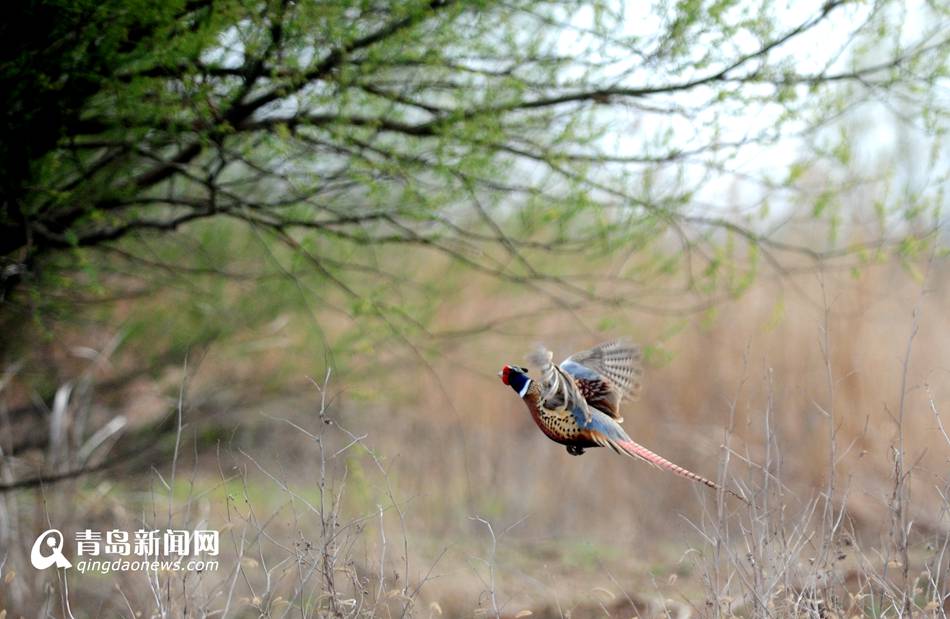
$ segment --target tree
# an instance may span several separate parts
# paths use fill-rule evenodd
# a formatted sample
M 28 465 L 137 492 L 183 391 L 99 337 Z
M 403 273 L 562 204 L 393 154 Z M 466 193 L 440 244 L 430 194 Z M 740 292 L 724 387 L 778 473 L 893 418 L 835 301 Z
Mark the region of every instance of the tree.
M 674 7 L 629 15 L 609 3 L 589 9 L 582 3 L 473 4 L 444 1 L 387 3 L 181 2 L 155 7 L 118 1 L 34 3 L 16 18 L 46 17 L 48 36 L 31 42 L 6 69 L 8 126 L 1 250 L 9 273 L 28 274 L 51 253 L 114 246 L 131 236 L 174 230 L 201 219 L 230 219 L 248 224 L 308 255 L 311 265 L 345 291 L 347 266 L 316 248 L 305 250 L 297 233 L 360 245 L 413 244 L 444 251 L 473 268 L 524 281 L 541 276 L 523 256 L 507 267 L 474 257 L 485 243 L 517 255 L 521 247 L 550 251 L 647 239 L 674 230 L 686 248 L 699 242 L 687 226 L 726 228 L 765 249 L 784 247 L 719 211 L 692 203 L 709 174 L 731 175 L 730 162 L 750 146 L 775 143 L 788 133 L 811 134 L 870 95 L 897 102 L 945 129 L 933 91 L 947 69 L 947 39 L 939 25 L 921 30 L 911 42 L 890 20 L 899 6 L 884 2 L 868 7 L 840 0 L 797 11 L 798 21 L 765 4 L 680 2 Z M 851 30 L 807 62 L 795 58 L 829 28 L 845 25 Z M 662 134 L 643 127 L 621 141 L 610 139 L 630 121 L 657 123 Z M 758 180 L 780 189 L 784 174 Z M 555 229 L 545 230 L 545 219 L 558 219 Z M 939 18 L 939 7 L 921 8 Z M 746 128 L 737 140 L 736 120 Z M 7 22 L 11 34 L 23 24 Z
M 940 200 L 932 182 L 905 183 L 899 160 L 882 150 L 887 175 L 857 165 L 854 152 L 866 142 L 848 123 L 861 107 L 888 110 L 928 139 L 930 170 L 947 163 L 939 138 L 947 130 L 947 101 L 939 96 L 948 68 L 947 8 L 934 5 L 915 6 L 921 27 L 900 24 L 902 2 L 861 3 L 836 0 L 781 9 L 769 3 L 684 0 L 644 7 L 611 2 L 323 2 L 192 0 L 156 4 L 131 0 L 61 0 L 24 4 L 4 23 L 4 39 L 13 43 L 2 73 L 5 109 L 0 246 L 3 264 L 2 316 L 8 322 L 47 312 L 70 289 L 114 296 L 129 264 L 162 272 L 265 280 L 273 275 L 312 278 L 323 294 L 306 294 L 310 301 L 376 320 L 395 333 L 426 333 L 426 324 L 407 298 L 406 282 L 424 285 L 418 299 L 430 299 L 434 290 L 397 263 L 403 250 L 434 254 L 454 266 L 520 286 L 557 308 L 599 303 L 659 312 L 691 312 L 745 289 L 763 262 L 776 271 L 844 258 L 854 265 L 889 247 L 912 253 L 938 224 Z M 843 230 L 844 202 L 860 188 L 882 196 L 849 229 Z M 249 262 L 235 249 L 234 233 L 265 248 Z M 618 269 L 604 274 L 602 256 L 627 255 Z M 26 22 L 44 25 L 43 37 L 25 38 Z

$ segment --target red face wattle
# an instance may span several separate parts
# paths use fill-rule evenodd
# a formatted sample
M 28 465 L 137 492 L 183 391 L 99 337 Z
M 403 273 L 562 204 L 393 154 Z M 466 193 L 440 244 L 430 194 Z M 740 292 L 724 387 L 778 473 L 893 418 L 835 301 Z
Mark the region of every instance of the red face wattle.
M 500 376 L 502 381 L 505 385 L 509 385 L 509 374 L 511 369 L 509 365 L 505 365 L 501 371 Z

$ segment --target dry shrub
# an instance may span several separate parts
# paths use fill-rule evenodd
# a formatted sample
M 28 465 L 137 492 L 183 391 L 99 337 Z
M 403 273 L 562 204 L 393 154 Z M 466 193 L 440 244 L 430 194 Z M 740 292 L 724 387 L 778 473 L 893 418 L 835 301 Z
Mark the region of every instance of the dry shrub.
M 313 384 L 291 399 L 227 411 L 230 436 L 212 453 L 187 454 L 199 443 L 185 435 L 183 455 L 193 487 L 170 503 L 180 523 L 227 521 L 229 571 L 193 582 L 165 580 L 157 598 L 142 579 L 119 583 L 133 608 L 174 614 L 185 608 L 246 614 L 300 612 L 305 616 L 453 616 L 472 612 L 509 617 L 529 608 L 538 616 L 730 616 L 846 616 L 941 612 L 947 592 L 948 458 L 950 447 L 939 416 L 948 397 L 943 345 L 950 331 L 943 268 L 934 265 L 926 288 L 896 268 L 881 267 L 855 279 L 848 274 L 808 275 L 781 282 L 761 281 L 743 297 L 719 307 L 715 314 L 686 319 L 623 314 L 609 329 L 595 330 L 597 309 L 518 320 L 473 337 L 445 340 L 438 356 L 409 354 L 397 346 L 353 358 L 354 369 L 389 368 L 337 378 L 329 415 L 320 415 L 320 392 Z M 626 429 L 636 440 L 702 475 L 720 478 L 748 495 L 751 507 L 600 449 L 575 458 L 537 432 L 522 405 L 494 374 L 506 362 L 519 362 L 537 339 L 563 355 L 619 334 L 631 336 L 649 348 L 648 381 L 641 401 L 625 404 Z M 152 505 L 131 495 L 147 488 L 162 498 L 161 469 L 115 486 L 59 485 L 41 510 L 27 494 L 6 499 L 6 520 L 36 530 L 42 510 L 64 510 L 77 496 L 91 508 L 76 515 L 115 524 L 140 522 L 143 513 L 115 514 L 102 506 Z M 478 281 L 440 311 L 457 328 L 505 315 L 525 301 Z M 100 581 L 81 579 L 72 589 L 86 607 L 123 609 L 126 602 Z M 56 607 L 57 582 L 36 578 L 0 596 L 8 604 L 38 599 Z M 204 365 L 201 383 L 210 386 L 237 374 L 252 382 L 253 370 L 230 371 L 230 359 Z

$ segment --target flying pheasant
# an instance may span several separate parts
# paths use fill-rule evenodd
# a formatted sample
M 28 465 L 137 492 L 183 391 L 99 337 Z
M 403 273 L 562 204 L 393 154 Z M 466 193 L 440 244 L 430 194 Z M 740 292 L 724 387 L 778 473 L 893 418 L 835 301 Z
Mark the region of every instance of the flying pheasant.
M 621 339 L 601 344 L 591 349 L 571 355 L 558 366 L 552 363 L 552 353 L 541 347 L 529 357 L 530 362 L 540 368 L 541 381 L 532 380 L 524 367 L 506 364 L 499 374 L 503 383 L 511 387 L 525 402 L 536 424 L 549 439 L 566 446 L 568 453 L 576 456 L 583 454 L 586 448 L 609 447 L 615 451 L 647 462 L 659 468 L 716 489 L 717 484 L 669 461 L 633 441 L 621 426 L 620 404 L 624 397 L 635 398 L 640 392 L 642 372 L 640 348 Z M 744 501 L 738 494 L 726 490 Z

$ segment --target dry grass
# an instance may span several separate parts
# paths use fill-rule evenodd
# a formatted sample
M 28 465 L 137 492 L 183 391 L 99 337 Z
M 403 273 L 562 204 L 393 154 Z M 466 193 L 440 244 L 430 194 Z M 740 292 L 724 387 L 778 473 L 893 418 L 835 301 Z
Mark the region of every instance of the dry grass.
M 356 368 L 399 362 L 398 369 L 373 374 L 369 385 L 347 376 L 295 387 L 290 397 L 223 411 L 227 432 L 212 449 L 197 450 L 201 426 L 185 406 L 175 481 L 166 469 L 126 479 L 108 475 L 36 492 L 0 496 L 2 570 L 16 575 L 0 586 L 0 606 L 22 613 L 43 603 L 51 616 L 65 615 L 65 582 L 23 565 L 25 549 L 48 519 L 64 529 L 92 526 L 127 528 L 161 522 L 222 528 L 227 542 L 220 571 L 197 576 L 129 574 L 117 578 L 67 574 L 74 616 L 143 612 L 146 616 L 338 616 L 516 616 L 525 609 L 539 616 L 860 616 L 941 615 L 946 601 L 950 440 L 943 431 L 949 398 L 945 346 L 950 330 L 946 276 L 940 264 L 929 273 L 926 290 L 899 270 L 882 268 L 856 280 L 836 273 L 797 279 L 797 290 L 763 281 L 743 298 L 720 308 L 716 316 L 685 321 L 627 316 L 601 333 L 578 324 L 595 324 L 595 311 L 525 321 L 459 342 L 427 366 L 399 352 L 353 359 Z M 513 394 L 494 375 L 504 362 L 517 362 L 542 333 L 548 346 L 564 354 L 612 335 L 628 334 L 649 346 L 648 384 L 640 402 L 626 406 L 626 428 L 635 439 L 684 466 L 742 489 L 754 504 L 750 507 L 598 449 L 576 459 L 540 435 Z M 515 302 L 475 286 L 442 312 L 458 324 L 504 314 Z M 254 370 L 211 351 L 189 391 L 220 390 L 225 377 L 239 375 L 252 391 Z M 254 359 L 257 369 L 276 353 L 271 349 Z M 313 372 L 304 361 L 299 376 Z

